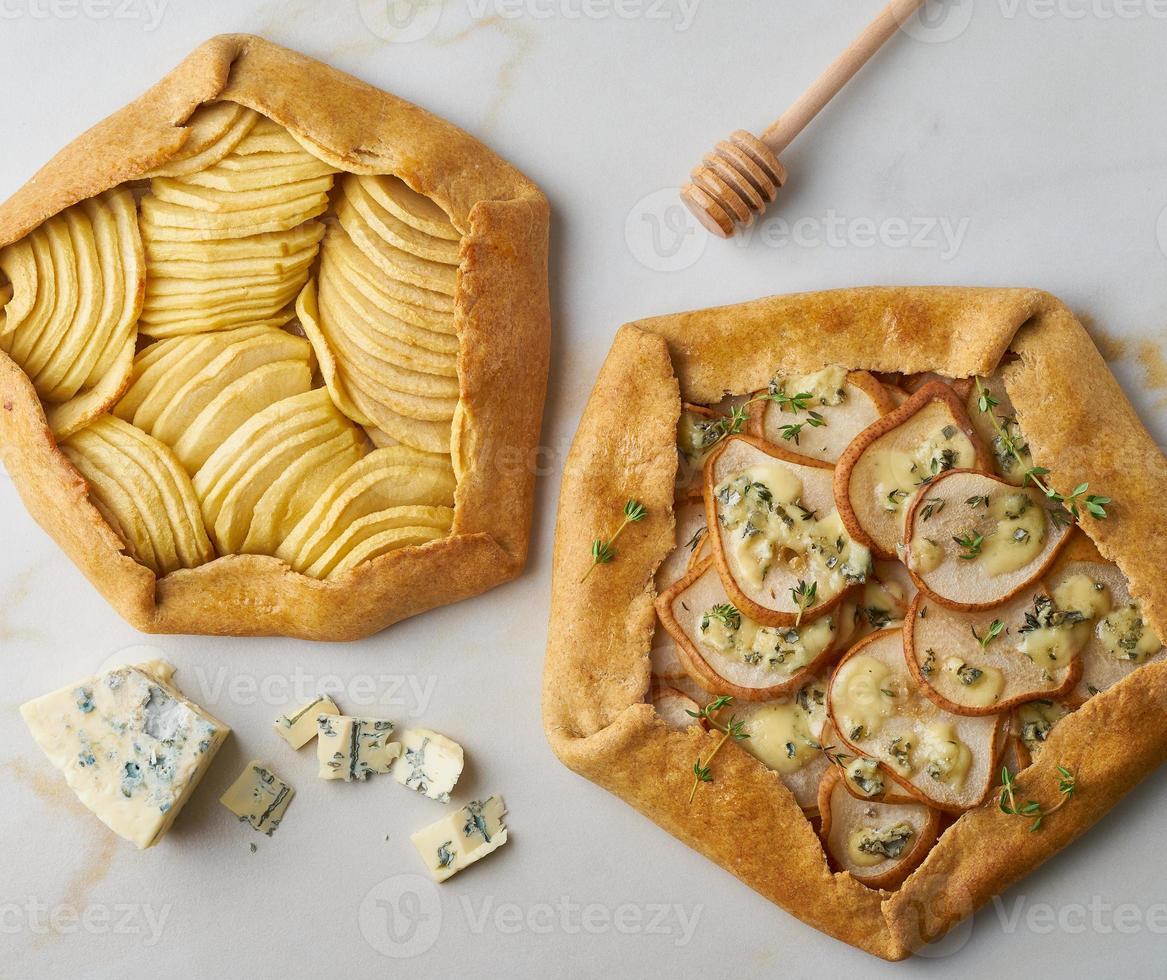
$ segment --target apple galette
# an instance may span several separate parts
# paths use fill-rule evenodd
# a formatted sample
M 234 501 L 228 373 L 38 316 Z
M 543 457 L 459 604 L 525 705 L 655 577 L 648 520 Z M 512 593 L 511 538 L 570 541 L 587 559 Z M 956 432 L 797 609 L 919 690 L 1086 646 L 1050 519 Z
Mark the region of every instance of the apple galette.
M 546 729 L 554 749 L 566 764 L 620 796 L 804 921 L 878 956 L 897 960 L 938 936 L 1093 824 L 1123 793 L 1167 755 L 1162 706 L 1167 700 L 1167 589 L 1158 564 L 1167 513 L 1167 464 L 1082 327 L 1056 299 L 1035 290 L 858 289 L 789 297 L 632 323 L 621 330 L 593 393 L 569 458 L 560 504 L 552 620 L 544 692 Z M 630 390 L 638 392 L 635 425 L 627 424 Z
M 441 119 L 320 64 L 251 36 L 226 36 L 209 41 L 150 92 L 70 145 L 0 209 L 0 428 L 5 462 L 29 510 L 128 620 L 146 631 L 283 634 L 336 639 L 366 635 L 410 614 L 475 593 L 516 575 L 524 562 L 548 355 L 547 205 L 536 187 L 485 148 Z

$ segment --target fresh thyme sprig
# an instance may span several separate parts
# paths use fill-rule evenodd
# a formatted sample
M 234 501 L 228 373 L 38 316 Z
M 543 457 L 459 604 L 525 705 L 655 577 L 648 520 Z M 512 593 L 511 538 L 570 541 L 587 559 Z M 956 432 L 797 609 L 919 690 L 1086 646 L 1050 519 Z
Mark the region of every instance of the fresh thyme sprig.
M 989 643 L 1000 635 L 1003 631 L 1005 626 L 1004 622 L 998 619 L 994 619 L 985 632 L 983 636 L 978 633 L 975 626 L 970 626 L 971 633 L 977 641 L 983 651 L 987 650 Z
M 986 536 L 972 532 L 966 532 L 964 536 L 958 537 L 953 535 L 953 540 L 962 550 L 958 557 L 963 560 L 970 561 L 976 559 L 980 554 Z
M 800 580 L 797 585 L 790 590 L 794 602 L 798 608 L 795 625 L 799 626 L 804 613 L 817 602 L 817 581 L 807 582 Z
M 619 536 L 629 524 L 641 522 L 647 516 L 647 509 L 643 504 L 634 499 L 629 499 L 623 509 L 624 519 L 614 533 L 606 540 L 598 538 L 594 539 L 591 547 L 592 563 L 580 581 L 582 585 L 597 565 L 610 563 L 616 555 L 614 544 Z
M 751 737 L 743 729 L 744 723 L 732 715 L 727 723 L 723 725 L 715 717 L 721 710 L 733 702 L 734 697 L 721 695 L 698 711 L 686 711 L 691 717 L 707 722 L 723 735 L 703 763 L 699 756 L 692 768 L 694 779 L 688 801 L 691 805 L 699 785 L 703 782 L 712 782 L 711 762 L 725 743 L 731 739 L 738 741 Z
M 1015 795 L 1019 790 L 1014 777 L 1007 767 L 1002 768 L 1002 789 L 999 801 L 999 808 L 1004 814 L 1030 817 L 1034 817 L 1034 821 L 1030 828 L 1030 832 L 1035 832 L 1040 829 L 1044 820 L 1067 804 L 1077 788 L 1076 778 L 1068 768 L 1058 765 L 1057 770 L 1060 776 L 1058 787 L 1061 798 L 1058 803 L 1048 809 L 1043 809 L 1039 803 L 1031 799 L 1019 806 Z
M 797 446 L 799 443 L 800 433 L 804 427 L 808 425 L 814 428 L 824 426 L 826 422 L 822 415 L 813 411 L 808 411 L 808 416 L 805 422 L 793 424 L 789 424 L 782 426 L 780 431 L 783 439 L 789 441 L 793 441 Z
M 921 511 L 921 520 L 926 521 L 943 510 L 946 502 L 943 498 L 938 497 L 926 498 L 925 504 Z
M 1081 517 L 1080 505 L 1092 516 L 1098 519 L 1105 519 L 1109 516 L 1105 507 L 1113 502 L 1108 496 L 1089 493 L 1089 483 L 1080 483 L 1069 495 L 1060 494 L 1045 478 L 1050 472 L 1047 467 L 1029 466 L 1024 470 L 1022 485 L 1031 482 L 1049 499 L 1060 506 L 1050 513 L 1056 523 L 1068 523 L 1064 516 L 1058 517 L 1062 511 L 1068 511 L 1074 521 L 1079 521 Z M 1013 436 L 1009 434 L 993 410 L 1001 403 L 986 388 L 978 376 L 975 381 L 978 398 L 978 410 L 988 416 L 1003 447 L 1022 467 L 1026 467 L 1026 462 Z

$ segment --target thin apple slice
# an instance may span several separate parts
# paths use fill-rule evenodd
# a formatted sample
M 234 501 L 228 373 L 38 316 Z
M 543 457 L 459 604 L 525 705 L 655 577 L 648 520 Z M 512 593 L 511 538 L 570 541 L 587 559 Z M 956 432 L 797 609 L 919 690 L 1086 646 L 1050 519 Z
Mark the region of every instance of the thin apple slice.
M 1061 697 L 1073 689 L 1082 673 L 1082 661 L 1073 655 L 1053 660 L 1028 648 L 1027 621 L 1033 608 L 1049 602 L 1049 596 L 1040 585 L 1019 592 L 1004 604 L 983 612 L 954 611 L 920 593 L 914 600 L 904 627 L 906 662 L 921 690 L 939 706 L 955 714 L 976 715 L 996 714 L 1033 699 Z
M 664 560 L 658 568 L 655 576 L 655 586 L 658 594 L 663 592 L 686 574 L 698 548 L 707 535 L 706 520 L 704 502 L 700 499 L 693 499 L 677 504 L 674 508 L 675 532 L 676 547 Z
M 341 227 L 334 225 L 329 229 L 322 250 L 331 252 L 363 291 L 378 305 L 405 320 L 438 332 L 452 334 L 456 332 L 452 294 L 418 287 L 385 274 L 384 269 L 367 256 Z
M 363 176 L 359 178 L 362 187 L 375 201 L 401 221 L 430 236 L 458 242 L 461 236 L 444 210 L 430 198 L 412 189 L 401 179 L 395 176 L 385 175 L 381 176 Z
M 393 507 L 367 514 L 356 518 L 339 532 L 328 547 L 304 572 L 307 576 L 318 578 L 328 578 L 338 566 L 343 565 L 350 554 L 365 546 L 365 542 L 379 535 L 382 541 L 395 540 L 384 532 L 406 529 L 432 528 L 445 534 L 449 532 L 454 518 L 453 507 L 411 505 Z
M 237 268 L 239 274 L 252 271 L 248 263 L 262 260 L 272 267 L 318 244 L 324 235 L 326 228 L 322 221 L 309 221 L 286 231 L 252 235 L 244 238 L 195 242 L 171 242 L 144 238 L 143 245 L 148 263 L 153 268 L 156 263 L 173 262 L 195 263 L 208 266 L 219 275 Z
M 456 266 L 420 258 L 385 241 L 370 227 L 362 215 L 355 209 L 346 196 L 342 196 L 336 207 L 336 216 L 341 226 L 353 242 L 384 275 L 423 290 L 430 290 L 454 296 L 456 290 L 458 270 Z
M 342 192 L 372 230 L 384 241 L 420 258 L 449 265 L 457 265 L 459 261 L 459 240 L 433 236 L 402 220 L 382 205 L 375 178 L 352 175 L 342 178 Z
M 704 493 L 711 547 L 725 587 L 734 605 L 756 622 L 773 626 L 792 625 L 807 614 L 818 616 L 835 608 L 849 590 L 865 581 L 872 567 L 869 551 L 851 540 L 833 506 L 831 465 L 791 454 L 780 447 L 741 435 L 724 440 L 704 466 Z
M 750 737 L 738 742 L 739 746 L 776 773 L 807 815 L 816 814 L 818 805 L 818 786 L 832 762 L 822 750 L 823 743 L 832 739 L 825 707 L 826 678 L 814 675 L 788 696 L 762 702 L 744 702 L 731 704 L 721 714 L 731 714 L 742 723 L 742 731 Z
M 938 836 L 940 825 L 939 811 L 922 803 L 888 803 L 857 799 L 847 791 L 841 771 L 833 769 L 824 775 L 818 794 L 818 807 L 822 822 L 820 833 L 833 864 L 869 888 L 893 890 L 924 860 Z
M 1072 519 L 1059 503 L 1052 506 L 1044 494 L 1035 487 L 1017 487 L 992 475 L 970 470 L 952 470 L 939 475 L 914 500 L 907 515 L 905 533 L 905 561 L 919 589 L 948 607 L 970 611 L 988 609 L 1031 587 L 1047 571 L 1072 529 Z
M 812 374 L 795 376 L 776 376 L 771 383 L 768 396 L 750 404 L 749 434 L 773 443 L 791 443 L 788 448 L 807 457 L 833 463 L 837 462 L 854 438 L 878 419 L 894 410 L 895 404 L 882 384 L 872 375 L 863 371 L 848 371 L 842 366 L 832 365 Z
M 662 624 L 677 643 L 677 652 L 688 673 L 703 689 L 749 701 L 770 700 L 794 692 L 831 659 L 836 646 L 836 618 L 828 611 L 797 626 L 763 626 L 742 613 L 729 599 L 712 556 L 708 557 L 656 599 L 656 608 Z
M 438 527 L 404 527 L 383 531 L 364 540 L 345 553 L 327 576 L 328 580 L 337 580 L 352 572 L 358 565 L 408 547 L 419 547 L 446 536 L 448 532 Z
M 699 725 L 700 721 L 689 714 L 689 712 L 698 712 L 701 708 L 692 698 L 673 687 L 654 687 L 652 694 L 652 704 L 667 727 L 674 730 L 684 730 L 694 725 Z
M 44 223 L 31 237 L 33 249 L 39 271 L 37 297 L 27 317 L 10 336 L 9 355 L 34 379 L 65 328 L 72 320 L 80 300 L 80 280 L 76 253 L 65 214 L 59 214 Z
M 872 635 L 853 647 L 834 670 L 828 694 L 828 712 L 841 741 L 851 752 L 881 762 L 889 776 L 916 798 L 946 811 L 958 812 L 980 805 L 994 784 L 995 768 L 1006 729 L 1003 715 L 977 716 L 958 715 L 945 711 L 924 695 L 905 662 L 902 629 L 888 629 Z
M 362 426 L 369 426 L 372 421 L 356 404 L 343 369 L 321 328 L 316 280 L 310 279 L 296 300 L 296 313 L 301 326 L 315 353 L 322 377 L 332 399 L 341 412 Z
M 1073 651 L 1083 668 L 1077 686 L 1063 699 L 1070 703 L 1079 704 L 1112 686 L 1143 664 L 1167 659 L 1167 651 L 1151 625 L 1144 620 L 1138 601 L 1131 596 L 1126 578 L 1116 566 L 1104 560 L 1084 533 L 1075 532 L 1048 578 L 1053 599 L 1052 607 L 1033 610 L 1036 629 L 1029 633 L 1030 643 L 1035 649 L 1060 655 L 1067 648 Z
M 233 151 L 259 121 L 259 114 L 230 102 L 221 102 L 200 107 L 187 122 L 188 136 L 182 148 L 169 161 L 144 175 L 149 177 L 191 174 L 213 166 Z
M 868 546 L 877 558 L 897 558 L 897 547 L 903 539 L 903 518 L 916 494 L 940 474 L 954 468 L 988 469 L 989 459 L 965 413 L 961 400 L 948 385 L 933 381 L 925 385 L 899 407 L 878 419 L 854 439 L 840 458 L 835 471 L 834 497 L 845 526 L 854 539 Z

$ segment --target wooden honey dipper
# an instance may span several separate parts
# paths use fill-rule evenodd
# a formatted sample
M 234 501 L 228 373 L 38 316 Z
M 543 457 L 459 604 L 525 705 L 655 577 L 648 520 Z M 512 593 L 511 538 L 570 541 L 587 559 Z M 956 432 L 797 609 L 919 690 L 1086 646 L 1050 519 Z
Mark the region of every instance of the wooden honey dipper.
M 719 143 L 691 173 L 692 181 L 681 190 L 681 198 L 698 220 L 712 233 L 724 238 L 731 237 L 739 225 L 747 226 L 776 198 L 778 189 L 786 183 L 787 171 L 778 157 L 848 82 L 898 30 L 902 23 L 927 0 L 892 0 L 855 40 L 784 114 L 765 130 L 760 138 L 744 130 L 735 131 L 730 139 Z

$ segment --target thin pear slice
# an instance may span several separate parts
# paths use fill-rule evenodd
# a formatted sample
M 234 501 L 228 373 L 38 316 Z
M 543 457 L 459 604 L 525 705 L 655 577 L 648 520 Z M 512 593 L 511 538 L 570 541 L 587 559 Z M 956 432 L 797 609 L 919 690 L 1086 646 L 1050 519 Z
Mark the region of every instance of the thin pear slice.
M 360 459 L 365 451 L 365 438 L 355 426 L 343 425 L 335 436 L 304 451 L 273 481 L 253 508 L 248 532 L 240 548 L 242 553 L 274 554 L 288 529 L 295 526 L 337 477 Z
M 266 364 L 244 375 L 222 389 L 191 422 L 174 445 L 175 454 L 190 474 L 196 473 L 213 453 L 235 432 L 250 419 L 277 402 L 309 391 L 311 386 L 311 369 L 306 362 L 299 360 L 286 360 Z
M 792 454 L 780 447 L 744 436 L 733 436 L 723 441 L 704 466 L 704 495 L 711 546 L 722 580 L 733 604 L 755 621 L 772 626 L 792 625 L 807 613 L 817 617 L 835 608 L 851 588 L 864 582 L 872 567 L 868 549 L 851 541 L 833 505 L 831 466 Z
M 739 610 L 727 594 L 712 557 L 705 559 L 657 598 L 655 603 L 660 622 L 677 643 L 677 652 L 688 674 L 706 690 L 748 701 L 765 701 L 791 693 L 832 658 L 837 634 L 836 619 L 829 613 L 810 619 L 800 626 L 761 626 Z
M 402 180 L 395 175 L 358 177 L 364 191 L 381 206 L 401 221 L 430 236 L 457 242 L 461 236 L 446 213 L 439 205 L 430 198 L 412 189 Z
M 1082 673 L 1082 661 L 1074 656 L 1055 661 L 1027 650 L 1026 633 L 1027 618 L 1036 602 L 1039 606 L 1050 597 L 1040 585 L 1022 591 L 1005 603 L 985 612 L 960 612 L 936 603 L 923 594 L 917 594 L 905 623 L 905 655 L 908 666 L 921 690 L 940 707 L 957 714 L 974 715 L 996 714 L 1033 699 L 1061 697 L 1073 689 Z
M 107 415 L 96 421 L 87 431 L 99 437 L 128 460 L 132 460 L 156 487 L 164 509 L 164 517 L 171 530 L 175 546 L 177 567 L 193 567 L 211 560 L 214 556 L 188 476 L 174 455 L 164 444 L 124 421 Z
M 217 512 L 212 511 L 221 488 L 208 495 L 204 504 L 205 512 L 214 512 L 213 524 L 208 519 L 208 527 L 221 553 L 241 553 L 250 532 L 252 519 L 262 499 L 277 482 L 285 492 L 290 488 L 282 479 L 289 470 L 296 468 L 305 456 L 309 456 L 344 432 L 345 428 L 352 430 L 352 424 L 334 411 L 314 426 L 286 434 L 281 429 L 279 441 L 256 459 L 231 482 L 222 495 Z
M 705 406 L 682 403 L 677 429 L 678 468 L 675 484 L 675 495 L 679 499 L 702 494 L 703 469 L 705 462 L 727 436 L 739 430 L 746 420 L 739 415 L 735 418 Z
M 954 469 L 937 476 L 913 502 L 907 515 L 905 531 L 905 561 L 919 589 L 950 608 L 973 611 L 992 608 L 1031 586 L 1047 571 L 1072 529 L 1071 520 L 1058 503 L 1052 506 L 1044 494 L 1035 487 L 1022 488 L 981 472 Z
M 304 570 L 305 574 L 317 578 L 328 578 L 350 553 L 364 546 L 365 542 L 388 531 L 398 529 L 433 528 L 447 534 L 452 526 L 454 512 L 452 507 L 415 506 L 392 507 L 357 518 L 339 533 L 320 557 Z
M 195 173 L 213 166 L 233 151 L 252 129 L 260 118 L 254 111 L 228 102 L 222 102 L 199 108 L 187 123 L 190 133 L 185 144 L 174 157 L 144 176 L 150 177 L 179 176 Z M 224 120 L 230 120 L 225 127 Z
M 800 376 L 778 376 L 771 383 L 771 391 L 789 396 L 806 395 L 811 397 L 797 401 L 803 408 L 796 410 L 791 403 L 767 398 L 751 403 L 747 433 L 776 444 L 787 443 L 790 450 L 810 458 L 836 463 L 854 438 L 878 419 L 894 410 L 895 403 L 882 384 L 871 374 L 861 371 L 849 372 L 841 366 L 829 366 L 813 374 Z
M 333 225 L 324 241 L 323 249 L 331 253 L 358 281 L 359 285 L 377 305 L 389 310 L 401 318 L 438 332 L 455 333 L 453 294 L 421 288 L 385 275 L 384 270 L 364 253 L 342 228 Z M 395 301 L 401 309 L 393 307 Z
M 458 267 L 420 258 L 385 241 L 374 231 L 346 197 L 342 196 L 336 206 L 336 216 L 346 234 L 372 263 L 380 269 L 383 275 L 425 290 L 431 290 L 453 296 L 456 291 Z
M 977 380 L 997 404 L 992 406 L 986 399 L 982 410 L 980 392 L 976 384 L 971 384 L 966 400 L 966 409 L 972 423 L 984 445 L 990 448 L 993 472 L 1014 485 L 1023 485 L 1026 471 L 1032 467 L 1033 463 L 1027 442 L 1016 417 L 1016 412 L 998 371 L 993 374 Z M 1002 432 L 1009 438 L 1021 457 L 1020 461 L 1008 449 Z
M 676 547 L 664 560 L 658 568 L 655 577 L 655 586 L 658 594 L 662 593 L 685 575 L 691 566 L 691 562 L 698 547 L 707 535 L 706 518 L 704 504 L 701 499 L 693 499 L 677 504 L 674 509 Z
M 348 524 L 360 517 L 396 506 L 420 505 L 452 507 L 455 484 L 450 459 L 402 446 L 374 450 L 336 478 L 311 509 L 290 532 L 276 554 L 298 570 L 311 566 Z
M 1035 619 L 1043 623 L 1061 620 L 1055 625 L 1045 625 L 1032 634 L 1034 646 L 1056 650 L 1067 643 L 1074 651 L 1084 670 L 1077 684 L 1064 700 L 1079 705 L 1094 695 L 1108 689 L 1143 664 L 1165 660 L 1167 652 L 1152 626 L 1144 620 L 1138 601 L 1131 596 L 1126 578 L 1116 566 L 1104 560 L 1084 532 L 1076 531 L 1047 578 L 1054 601 L 1052 617 L 1048 610 L 1034 610 Z
M 750 737 L 738 742 L 740 747 L 776 773 L 801 808 L 810 816 L 818 812 L 818 785 L 831 765 L 830 759 L 821 747 L 834 741 L 825 710 L 826 677 L 813 676 L 788 696 L 762 702 L 737 702 L 723 710 L 719 718 L 724 722 L 731 715 L 742 724 L 742 732 Z
M 223 500 L 243 474 L 266 454 L 277 449 L 282 442 L 304 431 L 320 427 L 331 417 L 337 415 L 323 388 L 314 390 L 279 401 L 251 418 L 215 450 L 196 474 L 193 481 L 208 527 L 213 527 Z
M 366 185 L 376 179 L 350 175 L 342 179 L 342 193 L 374 233 L 385 242 L 422 259 L 454 266 L 459 262 L 459 241 L 432 236 L 403 221 L 383 206 Z
M 701 723 L 688 712 L 697 713 L 701 708 L 691 697 L 673 687 L 664 686 L 653 688 L 652 703 L 657 713 L 668 728 L 675 730 L 683 730 Z
M 446 536 L 447 532 L 439 528 L 429 527 L 406 527 L 384 531 L 365 540 L 346 553 L 328 575 L 328 580 L 336 580 L 350 573 L 360 564 L 407 547 L 418 547 Z
M 819 788 L 818 807 L 822 822 L 820 834 L 833 864 L 866 886 L 875 889 L 895 889 L 924 860 L 937 838 L 940 827 L 940 812 L 922 803 L 888 803 L 857 799 L 848 792 L 841 771 L 833 769 L 824 776 Z
M 947 811 L 958 812 L 980 805 L 994 784 L 996 763 L 1005 732 L 1004 715 L 966 716 L 944 711 L 921 692 L 906 664 L 901 629 L 889 629 L 874 634 L 853 647 L 834 670 L 828 694 L 828 712 L 840 740 L 854 754 L 879 761 L 894 781 L 919 800 Z
M 851 443 L 840 458 L 835 471 L 835 500 L 846 529 L 855 539 L 867 545 L 877 558 L 897 558 L 897 547 L 903 539 L 903 518 L 916 495 L 941 473 L 954 468 L 974 468 L 988 471 L 989 459 L 965 413 L 963 404 L 951 387 L 938 381 L 925 384 L 906 402 L 865 429 Z

